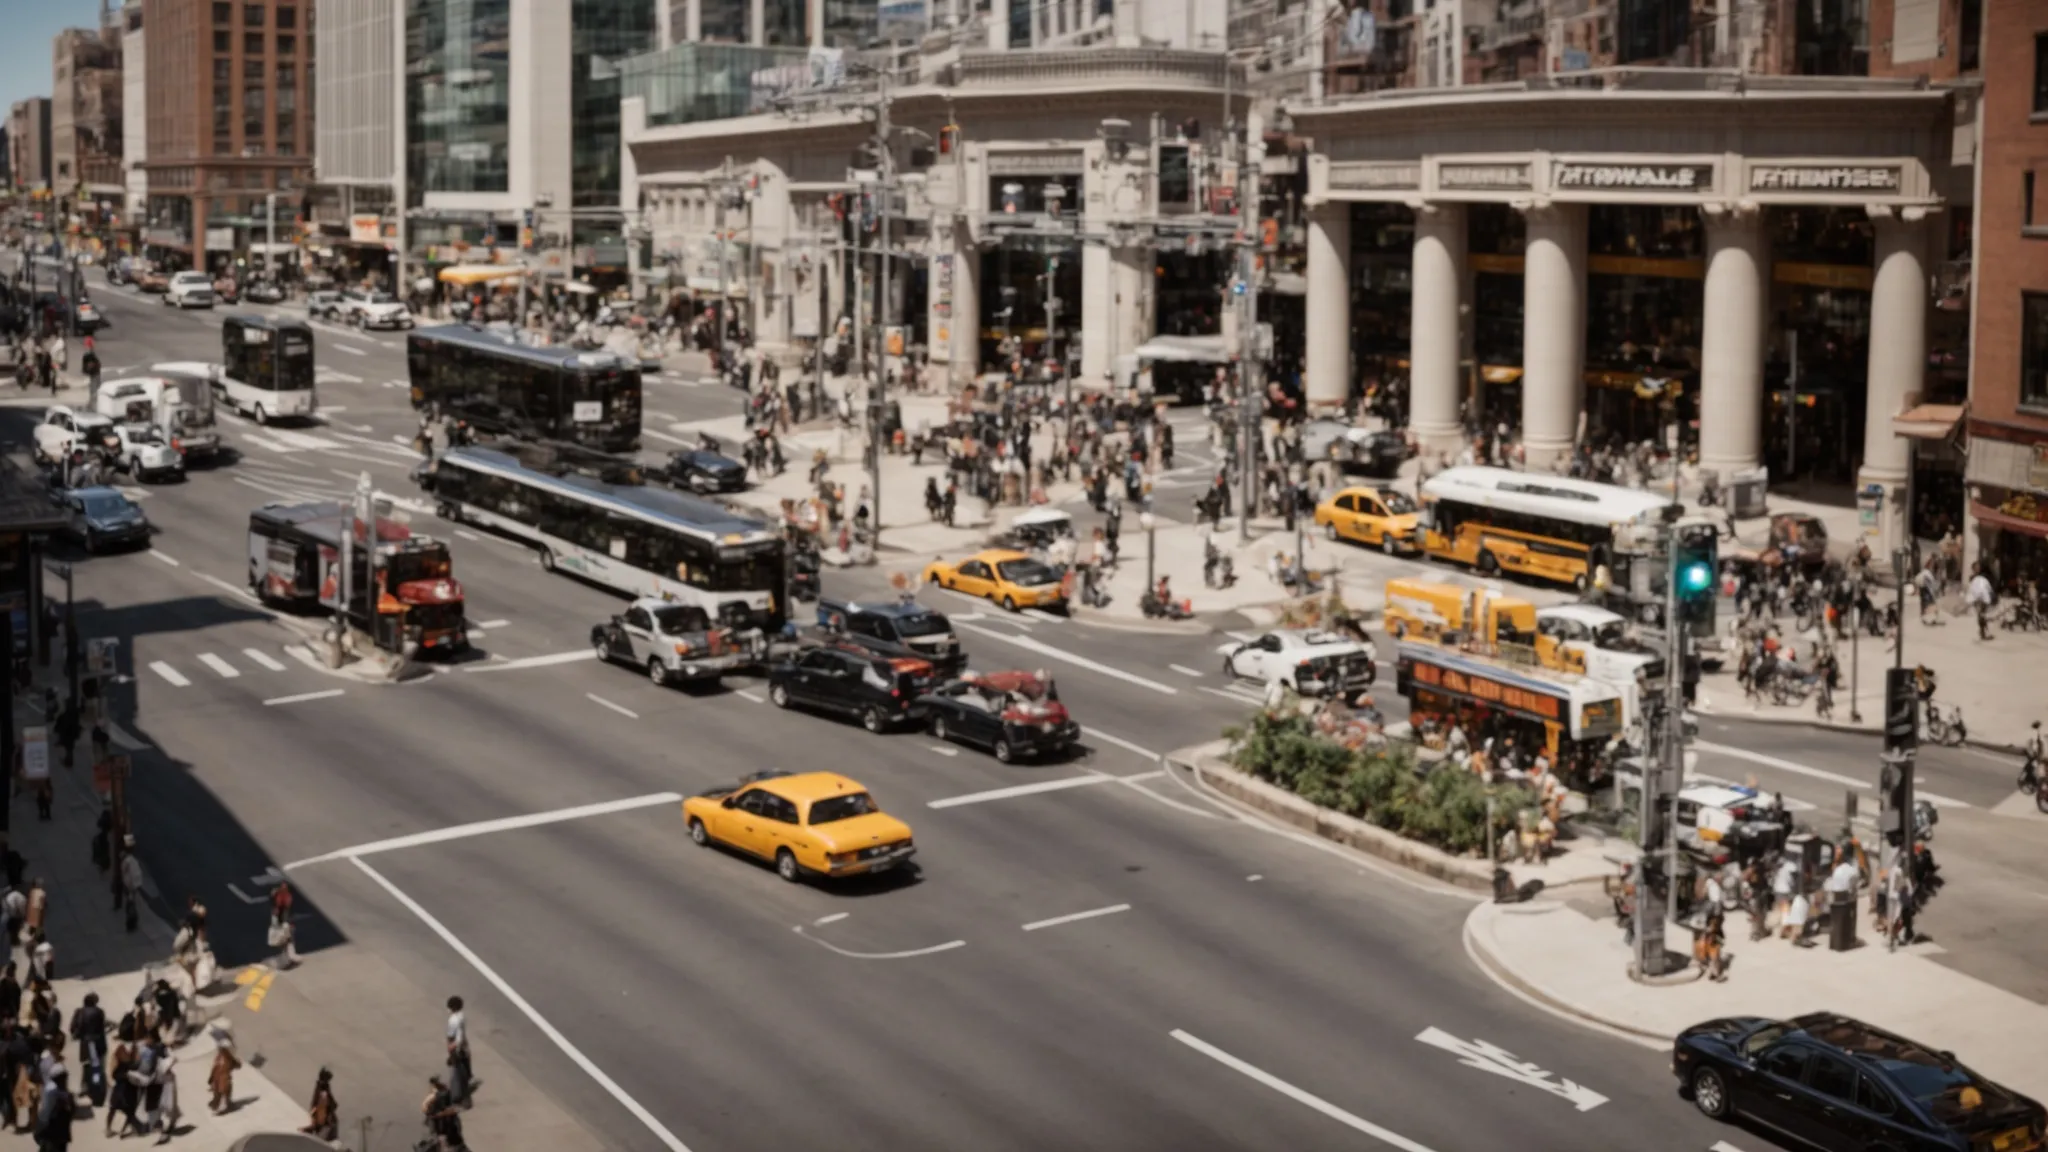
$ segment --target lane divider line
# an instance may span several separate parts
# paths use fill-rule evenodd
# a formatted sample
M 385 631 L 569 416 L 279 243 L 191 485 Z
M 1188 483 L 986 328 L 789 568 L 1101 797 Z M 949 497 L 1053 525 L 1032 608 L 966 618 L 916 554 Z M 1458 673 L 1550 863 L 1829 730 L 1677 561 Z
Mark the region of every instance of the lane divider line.
M 623 706 L 591 693 L 586 693 L 587 699 L 617 713 L 636 720 L 640 718 L 638 714 L 628 709 Z
M 286 670 L 286 666 L 261 650 L 253 648 L 245 648 L 241 652 L 253 662 L 269 671 L 277 672 Z
M 164 552 L 158 551 L 152 548 L 149 553 L 154 558 L 172 567 L 181 567 L 180 562 L 173 557 Z
M 189 686 L 191 682 L 173 667 L 164 661 L 156 661 L 149 664 L 150 669 L 175 687 L 182 687 Z
M 667 804 L 679 804 L 683 798 L 680 793 L 664 792 L 625 799 L 459 825 L 357 845 L 283 865 L 286 872 L 308 866 L 472 837 L 618 813 Z
M 1128 902 L 1031 922 L 1021 926 L 1021 931 L 1030 932 L 1095 918 L 1121 913 L 1132 909 Z
M 956 625 L 972 632 L 1002 641 L 1057 660 L 1166 695 L 1179 695 L 1179 690 L 1173 687 L 1093 660 L 1044 643 L 1030 636 L 1019 636 L 971 624 L 961 625 L 955 620 Z
M 924 948 L 885 953 L 868 953 L 846 949 L 820 937 L 806 933 L 803 925 L 796 925 L 793 930 L 799 935 L 835 953 L 849 958 L 865 960 L 892 960 L 913 958 L 945 952 L 966 946 L 967 941 L 959 939 Z
M 345 690 L 337 688 L 268 699 L 261 702 L 266 706 L 285 705 L 316 700 L 338 697 L 345 695 Z
M 1166 774 L 1161 769 L 1129 776 L 1115 776 L 1101 773 L 1055 779 L 944 798 L 928 802 L 927 808 L 941 809 L 1116 782 L 1133 782 L 1157 778 Z
M 1175 1029 L 1170 1034 L 1173 1039 L 1225 1066 L 1342 1124 L 1403 1152 L 1434 1152 L 1429 1147 L 1357 1116 L 1315 1095 L 1230 1054 L 1180 1029 Z

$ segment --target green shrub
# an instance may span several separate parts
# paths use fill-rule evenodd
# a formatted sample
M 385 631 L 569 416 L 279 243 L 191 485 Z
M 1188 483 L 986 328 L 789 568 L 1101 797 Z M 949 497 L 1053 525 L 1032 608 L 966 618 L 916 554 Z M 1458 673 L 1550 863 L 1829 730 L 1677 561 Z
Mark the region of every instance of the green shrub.
M 1413 747 L 1400 744 L 1383 750 L 1352 751 L 1316 733 L 1312 719 L 1294 712 L 1275 715 L 1260 711 L 1244 725 L 1224 731 L 1231 744 L 1225 757 L 1238 769 L 1283 788 L 1313 803 L 1452 853 L 1471 855 L 1484 854 L 1488 841 L 1487 800 L 1494 798 L 1494 833 L 1515 825 L 1522 811 L 1536 807 L 1535 793 L 1520 784 L 1492 785 L 1474 775 L 1448 766 L 1418 774 Z

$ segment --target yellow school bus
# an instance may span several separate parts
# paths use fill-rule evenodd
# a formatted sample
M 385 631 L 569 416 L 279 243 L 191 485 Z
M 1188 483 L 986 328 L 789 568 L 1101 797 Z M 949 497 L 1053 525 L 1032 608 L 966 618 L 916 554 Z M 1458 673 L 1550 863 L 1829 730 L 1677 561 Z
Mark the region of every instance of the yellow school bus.
M 1475 466 L 1449 468 L 1422 484 L 1423 549 L 1431 558 L 1473 567 L 1488 577 L 1508 572 L 1585 589 L 1595 569 L 1610 562 L 1616 526 L 1653 518 L 1671 501 L 1646 491 L 1542 474 Z

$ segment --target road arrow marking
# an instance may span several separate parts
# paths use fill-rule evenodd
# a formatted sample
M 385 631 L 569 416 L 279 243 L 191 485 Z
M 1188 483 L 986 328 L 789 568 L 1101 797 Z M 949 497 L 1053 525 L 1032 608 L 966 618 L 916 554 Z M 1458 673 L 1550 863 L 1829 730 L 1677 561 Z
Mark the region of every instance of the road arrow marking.
M 1458 1055 L 1460 1064 L 1514 1080 L 1571 1101 L 1578 1111 L 1586 1112 L 1607 1102 L 1607 1098 L 1562 1077 L 1552 1078 L 1551 1074 L 1499 1047 L 1483 1040 L 1464 1041 L 1431 1026 L 1417 1036 L 1416 1040 Z

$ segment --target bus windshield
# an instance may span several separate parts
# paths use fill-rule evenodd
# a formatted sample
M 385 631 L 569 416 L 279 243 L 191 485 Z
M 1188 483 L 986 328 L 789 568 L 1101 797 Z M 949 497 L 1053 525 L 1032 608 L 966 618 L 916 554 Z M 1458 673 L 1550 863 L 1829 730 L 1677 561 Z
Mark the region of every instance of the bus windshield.
M 783 578 L 778 556 L 770 554 L 751 556 L 722 556 L 712 568 L 707 590 L 718 592 L 773 591 L 781 589 Z

